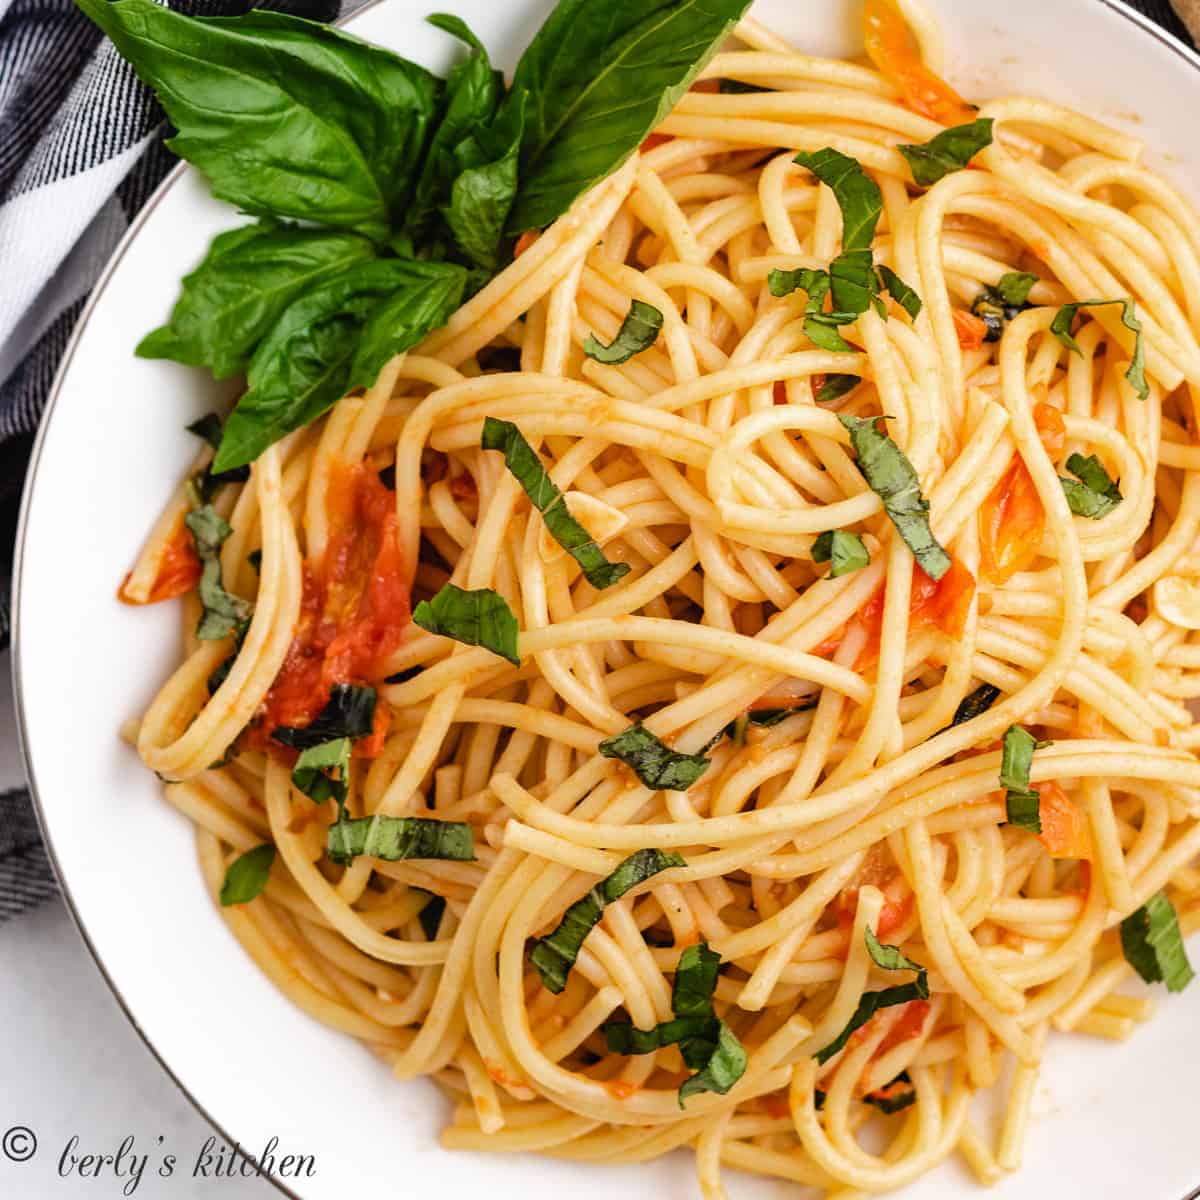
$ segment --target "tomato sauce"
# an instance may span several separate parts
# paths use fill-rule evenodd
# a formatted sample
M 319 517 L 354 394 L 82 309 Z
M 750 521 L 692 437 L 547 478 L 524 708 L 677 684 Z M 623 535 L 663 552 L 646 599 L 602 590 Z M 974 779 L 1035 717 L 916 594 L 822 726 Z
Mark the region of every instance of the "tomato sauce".
M 201 578 L 202 566 L 195 551 L 193 539 L 181 515 L 178 524 L 167 541 L 159 561 L 157 574 L 146 599 L 142 601 L 131 596 L 126 590 L 131 575 L 127 575 L 118 591 L 118 599 L 129 605 L 151 604 L 181 596 L 194 589 Z

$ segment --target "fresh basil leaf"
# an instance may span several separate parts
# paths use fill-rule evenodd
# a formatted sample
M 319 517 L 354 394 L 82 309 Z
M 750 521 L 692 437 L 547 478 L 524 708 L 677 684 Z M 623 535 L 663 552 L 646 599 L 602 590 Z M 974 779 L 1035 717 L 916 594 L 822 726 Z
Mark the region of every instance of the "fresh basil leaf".
M 713 1011 L 713 996 L 722 957 L 702 941 L 685 948 L 680 957 L 675 976 L 672 995 L 672 1010 L 677 1017 L 711 1016 Z
M 277 440 L 321 416 L 353 386 L 369 385 L 376 370 L 393 355 L 407 349 L 444 322 L 457 304 L 464 276 L 461 268 L 448 264 L 386 259 L 355 265 L 309 291 L 285 310 L 253 355 L 248 374 L 250 386 L 229 417 L 213 469 L 223 471 L 252 461 Z
M 991 708 L 1002 693 L 1000 688 L 985 683 L 966 696 L 957 707 L 952 722 L 951 727 L 957 726 L 978 717 Z
M 1030 292 L 1039 281 L 1038 276 L 1027 272 L 1008 272 L 1003 275 L 994 287 L 988 287 L 986 290 L 992 293 L 1005 305 L 1019 308 L 1027 305 Z
M 197 555 L 203 566 L 198 590 L 203 609 L 203 613 L 196 631 L 197 638 L 204 640 L 219 640 L 232 635 L 247 625 L 253 610 L 249 602 L 226 591 L 223 585 L 219 550 L 233 529 L 207 504 L 188 513 L 184 521 L 192 535 Z
M 608 1050 L 613 1053 L 623 1055 L 640 1055 L 654 1052 L 665 1047 L 701 1038 L 715 1045 L 719 1023 L 713 1016 L 691 1016 L 663 1022 L 648 1030 L 639 1029 L 629 1022 L 608 1022 L 602 1028 Z
M 265 843 L 246 852 L 228 866 L 220 891 L 220 905 L 226 907 L 248 903 L 260 895 L 268 882 L 269 874 L 276 855 L 276 847 L 270 843 Z
M 704 1092 L 712 1092 L 723 1095 L 727 1093 L 745 1072 L 748 1060 L 745 1050 L 732 1030 L 722 1020 L 719 1024 L 718 1040 L 707 1062 L 697 1073 L 686 1080 L 678 1089 L 678 1102 L 681 1110 L 690 1096 Z M 693 1061 L 688 1066 L 696 1066 Z
M 827 376 L 825 382 L 817 391 L 815 395 L 815 400 L 820 403 L 832 402 L 841 398 L 850 392 L 862 382 L 861 377 L 851 374 L 841 374 L 835 373 Z
M 851 573 L 869 565 L 870 555 L 860 536 L 840 530 L 822 532 L 815 541 L 812 548 L 812 560 L 818 563 L 831 562 L 830 577 L 835 578 Z
M 1030 307 L 1028 300 L 1029 292 L 1038 281 L 1038 276 L 1029 273 L 1009 272 L 1004 275 L 994 287 L 987 285 L 973 303 L 970 311 L 984 321 L 988 329 L 984 341 L 993 342 L 1000 340 L 1008 324 L 1022 311 Z
M 481 449 L 503 452 L 508 469 L 519 482 L 533 505 L 540 513 L 550 534 L 581 566 L 589 583 L 598 589 L 604 589 L 616 583 L 630 571 L 629 564 L 610 562 L 588 532 L 570 513 L 562 494 L 550 478 L 536 453 L 513 423 L 488 417 L 484 421 L 481 442 Z
M 520 59 L 513 78 L 512 93 L 528 92 L 529 106 L 521 156 L 521 187 L 508 222 L 511 234 L 543 228 L 565 212 L 579 195 L 607 176 L 633 152 L 676 103 L 749 6 L 750 0 L 560 0 Z
M 1141 907 L 1121 922 L 1120 937 L 1124 957 L 1146 983 L 1164 982 L 1170 992 L 1181 992 L 1195 977 L 1184 946 L 1175 907 L 1162 891 L 1154 895 Z
M 294 786 L 318 804 L 324 803 L 333 797 L 340 807 L 344 804 L 348 789 L 351 749 L 351 738 L 342 737 L 305 749 L 298 758 L 292 772 L 291 779 Z
M 420 602 L 413 611 L 412 622 L 430 633 L 448 637 L 467 645 L 481 646 L 519 666 L 521 661 L 518 649 L 518 622 L 504 598 L 490 589 L 466 590 L 447 583 L 432 600 Z
M 418 915 L 424 933 L 428 941 L 433 941 L 437 940 L 440 924 L 446 908 L 446 901 L 444 897 L 429 892 L 429 899 Z
M 242 483 L 249 479 L 249 467 L 240 467 L 226 472 L 214 473 L 211 464 L 193 478 L 193 483 L 201 505 L 208 503 L 222 486 L 232 483 Z M 215 451 L 219 448 L 222 432 L 222 422 L 215 413 L 210 413 L 185 427 L 188 431 L 205 440 Z
M 839 420 L 848 431 L 858 460 L 858 466 L 871 489 L 881 498 L 885 510 L 920 566 L 931 579 L 939 581 L 951 565 L 950 556 L 933 535 L 929 522 L 929 504 L 920 491 L 920 481 L 910 462 L 893 440 L 877 428 L 878 418 L 860 418 L 839 413 Z
M 638 300 L 633 300 L 616 336 L 608 346 L 604 346 L 593 334 L 589 334 L 583 345 L 584 352 L 588 357 L 605 364 L 621 364 L 653 345 L 663 327 L 663 313 L 653 306 Z
M 1096 455 L 1082 456 L 1074 452 L 1067 460 L 1066 466 L 1080 481 L 1059 477 L 1069 506 L 1074 514 L 1093 519 L 1100 519 L 1117 507 L 1123 500 L 1123 495 Z
M 915 970 L 918 976 L 914 982 L 881 990 L 864 993 L 846 1026 L 834 1041 L 815 1054 L 818 1063 L 823 1064 L 844 1048 L 853 1033 L 863 1026 L 881 1009 L 906 1003 L 918 999 L 929 999 L 929 990 L 926 968 L 906 958 L 896 947 L 881 944 L 869 928 L 866 931 L 866 943 L 870 956 L 875 964 L 885 970 Z
M 818 699 L 815 697 L 808 702 L 788 707 L 753 710 L 746 714 L 748 724 L 758 727 L 767 728 L 774 727 L 790 717 L 799 713 L 810 711 L 817 707 Z
M 1135 348 L 1131 363 L 1126 373 L 1126 378 L 1140 399 L 1146 400 L 1151 392 L 1145 377 L 1145 350 L 1142 326 L 1137 318 L 1134 301 L 1128 297 L 1110 300 L 1094 300 L 1070 303 L 1060 308 L 1050 327 L 1051 331 L 1065 347 L 1077 354 L 1082 351 L 1072 333 L 1072 328 L 1079 309 L 1118 304 L 1122 306 L 1122 323 L 1135 334 Z
M 874 267 L 873 252 L 869 247 L 844 251 L 833 260 L 829 267 L 834 309 L 842 313 L 860 315 L 874 305 L 882 318 L 886 318 L 887 310 L 879 296 L 879 280 Z
M 559 923 L 551 933 L 535 942 L 531 954 L 531 961 L 538 971 L 544 986 L 553 993 L 561 993 L 584 940 L 601 918 L 606 905 L 619 899 L 631 889 L 664 870 L 685 865 L 683 858 L 675 853 L 652 849 L 642 849 L 625 859 L 614 872 L 595 886 L 581 899 L 567 909 Z
M 168 358 L 194 367 L 208 367 L 217 379 L 244 372 L 254 350 L 287 307 L 301 295 L 350 266 L 375 257 L 370 241 L 350 233 L 282 226 L 268 220 L 217 235 L 200 265 L 183 280 L 180 294 L 167 324 L 151 332 L 139 344 L 135 353 L 145 358 Z
M 683 754 L 672 750 L 639 722 L 620 733 L 601 741 L 598 748 L 603 756 L 620 760 L 630 767 L 645 786 L 656 789 L 686 791 L 710 768 L 710 760 L 700 755 Z
M 921 299 L 915 291 L 910 287 L 893 271 L 885 265 L 880 265 L 879 270 L 884 286 L 888 292 L 912 320 L 916 320 L 923 307 Z
M 820 305 L 830 288 L 830 277 L 826 271 L 803 267 L 791 270 L 772 269 L 768 275 L 768 287 L 772 296 L 782 298 L 797 290 L 804 290 L 808 295 L 809 311 L 820 311 Z
M 863 1102 L 877 1108 L 882 1112 L 889 1115 L 902 1111 L 916 1103 L 916 1093 L 907 1071 L 903 1071 L 893 1081 L 881 1088 L 864 1096 Z
M 391 215 L 401 206 L 424 148 L 441 85 L 429 72 L 386 51 L 321 24 L 274 12 L 254 10 L 237 17 L 191 18 L 148 0 L 80 0 L 80 7 L 104 31 L 158 97 L 177 133 L 168 146 L 206 174 L 214 195 L 253 215 L 289 217 L 358 231 L 380 242 L 386 237 Z
M 830 352 L 837 353 L 853 352 L 854 347 L 845 340 L 838 331 L 838 327 L 853 323 L 856 318 L 855 314 L 837 312 L 809 314 L 804 320 L 804 332 L 815 345 Z
M 946 129 L 923 145 L 900 144 L 896 147 L 909 164 L 915 181 L 920 187 L 930 187 L 948 174 L 963 169 L 978 152 L 993 143 L 993 118 L 981 118 L 970 123 Z
M 1010 726 L 1004 735 L 999 783 L 1006 789 L 1006 818 L 1008 823 L 1038 835 L 1042 832 L 1040 813 L 1040 792 L 1030 787 L 1030 774 L 1033 754 L 1039 744 L 1033 736 L 1019 726 Z
M 795 161 L 809 170 L 832 190 L 843 215 L 843 251 L 870 249 L 883 208 L 881 190 L 856 160 L 834 149 L 828 147 L 814 153 L 802 152 L 796 155 Z
M 304 751 L 341 738 L 355 739 L 368 736 L 374 728 L 376 693 L 374 688 L 342 683 L 338 683 L 331 688 L 329 701 L 307 726 L 299 727 L 279 726 L 270 734 L 274 741 L 294 749 Z
M 350 864 L 356 857 L 364 856 L 393 861 L 428 859 L 469 862 L 475 860 L 472 828 L 469 824 L 425 818 L 377 815 L 355 819 L 341 817 L 329 827 L 326 849 L 329 859 L 338 865 Z

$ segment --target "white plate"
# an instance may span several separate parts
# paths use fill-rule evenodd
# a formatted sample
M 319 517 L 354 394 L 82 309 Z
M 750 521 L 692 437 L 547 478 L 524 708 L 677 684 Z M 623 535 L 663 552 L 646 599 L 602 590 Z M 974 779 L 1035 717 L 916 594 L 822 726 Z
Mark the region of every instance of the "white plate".
M 582 1167 L 532 1158 L 443 1153 L 435 1140 L 447 1107 L 430 1082 L 401 1085 L 357 1043 L 317 1025 L 280 996 L 230 937 L 203 890 L 189 825 L 162 802 L 158 783 L 116 736 L 121 720 L 142 710 L 177 659 L 177 614 L 172 607 L 133 610 L 117 603 L 113 593 L 152 520 L 196 450 L 183 424 L 212 408 L 217 391 L 202 372 L 132 357 L 134 343 L 168 314 L 180 277 L 194 265 L 212 233 L 239 221 L 231 210 L 210 200 L 196 173 L 184 170 L 160 190 L 118 251 L 78 328 L 41 430 L 25 499 L 16 602 L 16 674 L 25 754 L 47 839 L 80 928 L 132 1022 L 196 1104 L 251 1153 L 278 1136 L 281 1152 L 315 1154 L 317 1175 L 288 1185 L 306 1200 L 341 1200 L 347 1193 L 452 1200 L 549 1194 L 557 1186 L 577 1200 L 610 1200 L 614 1195 L 694 1196 L 695 1188 L 687 1155 L 639 1168 Z M 1093 1200 L 1179 1200 L 1200 1181 L 1195 1094 L 1200 1072 L 1199 986 L 1180 998 L 1164 999 L 1159 1017 L 1126 1045 L 1056 1036 L 1038 1094 L 1025 1169 L 991 1193 L 1006 1200 L 1086 1195 Z M 1155 162 L 1200 200 L 1200 170 L 1191 115 L 1200 108 L 1200 59 L 1110 0 L 936 0 L 946 23 L 950 74 L 969 97 L 1025 90 L 1076 106 L 1145 136 Z M 419 20 L 427 8 L 448 7 L 468 20 L 508 69 L 551 4 L 543 0 L 386 0 L 353 19 L 354 32 L 442 70 L 454 51 L 449 39 Z M 858 53 L 858 5 L 847 0 L 759 0 L 754 13 L 812 53 Z M 904 1194 L 941 1200 L 976 1190 L 960 1168 L 951 1165 Z M 753 1198 L 782 1195 L 780 1186 L 735 1175 L 734 1195 Z

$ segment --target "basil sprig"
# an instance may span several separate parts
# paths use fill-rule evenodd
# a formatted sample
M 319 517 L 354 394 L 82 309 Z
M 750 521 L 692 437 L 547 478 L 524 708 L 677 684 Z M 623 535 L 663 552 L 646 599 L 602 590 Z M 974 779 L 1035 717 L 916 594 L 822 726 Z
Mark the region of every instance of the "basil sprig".
M 329 700 L 308 725 L 299 727 L 279 726 L 270 734 L 273 740 L 285 746 L 302 751 L 309 750 L 334 740 L 343 738 L 356 739 L 369 735 L 373 730 L 377 691 L 371 687 L 340 683 L 331 687 Z
M 653 733 L 638 722 L 625 730 L 600 742 L 598 748 L 601 755 L 618 759 L 630 767 L 645 786 L 656 789 L 686 791 L 710 768 L 710 760 L 701 755 L 682 754 L 668 747 Z
M 837 327 L 855 322 L 859 314 L 855 312 L 823 311 L 823 303 L 832 286 L 830 272 L 808 268 L 800 268 L 793 270 L 772 269 L 768 276 L 768 287 L 772 295 L 781 298 L 797 290 L 804 290 L 807 294 L 804 324 L 805 333 L 815 345 L 831 352 L 849 352 L 854 349 L 839 333 Z
M 253 610 L 249 602 L 226 591 L 223 585 L 219 549 L 232 532 L 231 528 L 210 505 L 206 504 L 186 514 L 185 523 L 192 535 L 197 555 L 202 564 L 202 573 L 198 589 L 203 611 L 196 633 L 197 638 L 204 640 L 219 640 L 245 630 Z
M 1001 767 L 998 781 L 1006 790 L 1006 818 L 1008 823 L 1037 835 L 1042 832 L 1040 813 L 1040 791 L 1030 787 L 1030 776 L 1033 753 L 1037 749 L 1047 746 L 1049 742 L 1039 742 L 1021 726 L 1009 726 L 1003 738 Z
M 636 299 L 632 303 L 615 337 L 608 346 L 603 345 L 593 334 L 589 334 L 583 344 L 584 353 L 589 357 L 604 364 L 622 364 L 653 345 L 662 329 L 664 319 L 662 311 L 651 305 Z
M 270 842 L 251 849 L 240 856 L 227 868 L 219 895 L 221 907 L 227 907 L 247 903 L 258 897 L 266 886 L 272 864 L 276 856 L 276 846 Z
M 870 564 L 870 554 L 859 535 L 841 530 L 834 530 L 821 533 L 814 542 L 812 549 L 812 558 L 815 563 L 831 562 L 830 577 L 835 578 L 857 571 Z
M 983 320 L 988 329 L 984 341 L 991 342 L 999 341 L 1008 324 L 1022 311 L 1030 307 L 1028 296 L 1033 286 L 1039 281 L 1037 275 L 1021 272 L 1008 272 L 1002 276 L 995 286 L 987 285 L 972 304 L 971 313 Z
M 882 500 L 885 511 L 912 552 L 918 564 L 932 580 L 940 580 L 951 566 L 951 558 L 934 536 L 929 521 L 929 504 L 921 492 L 919 479 L 913 466 L 890 436 L 878 430 L 879 418 L 861 418 L 839 413 L 839 420 L 849 432 L 860 470 L 870 487 Z
M 843 250 L 870 249 L 883 209 L 882 195 L 879 188 L 856 160 L 834 149 L 828 147 L 816 152 L 800 152 L 795 157 L 796 162 L 810 171 L 832 190 L 843 214 Z
M 826 403 L 840 399 L 851 391 L 863 381 L 858 375 L 834 373 L 827 376 L 823 385 L 816 391 L 815 400 L 821 403 Z
M 911 983 L 864 993 L 846 1026 L 834 1041 L 815 1054 L 818 1063 L 823 1064 L 844 1048 L 852 1035 L 882 1009 L 930 997 L 926 968 L 904 956 L 897 947 L 881 944 L 869 927 L 865 932 L 866 945 L 872 961 L 880 968 L 888 971 L 909 970 L 917 972 L 917 978 Z
M 909 164 L 915 182 L 922 187 L 930 187 L 949 174 L 965 168 L 976 153 L 993 143 L 993 118 L 981 118 L 972 122 L 943 130 L 928 142 L 920 145 L 900 144 L 896 147 Z
M 612 874 L 590 889 L 585 896 L 567 909 L 559 923 L 552 932 L 534 943 L 530 958 L 545 987 L 556 994 L 563 991 L 569 973 L 588 934 L 600 920 L 607 905 L 619 899 L 631 889 L 664 870 L 686 865 L 681 855 L 656 849 L 642 849 L 622 861 Z
M 631 570 L 628 564 L 610 562 L 585 528 L 571 515 L 562 493 L 550 478 L 537 454 L 514 423 L 487 417 L 484 421 L 481 440 L 482 449 L 502 452 L 508 469 L 518 481 L 533 505 L 540 513 L 548 530 L 555 539 L 580 565 L 588 582 L 599 590 L 615 584 Z
M 506 600 L 495 591 L 488 589 L 466 590 L 448 582 L 430 601 L 422 600 L 412 612 L 412 622 L 430 633 L 448 637 L 467 645 L 480 646 L 518 666 L 521 662 L 518 647 L 518 622 Z
M 957 726 L 974 719 L 990 709 L 1002 693 L 998 687 L 984 683 L 966 696 L 957 707 L 950 727 Z
M 1120 923 L 1120 938 L 1124 957 L 1146 983 L 1163 982 L 1171 992 L 1180 992 L 1190 983 L 1194 976 L 1183 942 L 1175 907 L 1163 892 L 1154 895 L 1141 907 Z
M 347 797 L 351 751 L 351 738 L 342 737 L 305 749 L 296 761 L 291 777 L 293 786 L 319 804 L 335 798 L 340 810 Z
M 377 815 L 354 819 L 343 815 L 328 829 L 326 851 L 331 862 L 341 865 L 351 863 L 357 856 L 367 856 L 392 861 L 404 861 L 414 859 L 431 859 L 469 862 L 475 860 L 472 828 L 466 823 L 423 818 Z
M 1135 334 L 1135 350 L 1125 377 L 1140 399 L 1146 400 L 1151 392 L 1145 376 L 1145 349 L 1142 325 L 1136 316 L 1135 304 L 1131 297 L 1108 300 L 1093 300 L 1069 303 L 1060 308 L 1049 329 L 1063 345 L 1073 352 L 1082 354 L 1082 350 L 1072 333 L 1073 324 L 1080 309 L 1118 304 L 1122 306 L 1121 320 L 1125 327 Z
M 1082 456 L 1074 452 L 1067 460 L 1066 466 L 1078 479 L 1059 478 L 1069 506 L 1074 514 L 1092 519 L 1100 519 L 1117 507 L 1123 500 L 1123 495 L 1096 455 Z
M 878 270 L 884 286 L 890 295 L 912 320 L 916 320 L 922 310 L 923 304 L 917 293 L 908 285 L 890 268 L 885 265 L 881 265 Z

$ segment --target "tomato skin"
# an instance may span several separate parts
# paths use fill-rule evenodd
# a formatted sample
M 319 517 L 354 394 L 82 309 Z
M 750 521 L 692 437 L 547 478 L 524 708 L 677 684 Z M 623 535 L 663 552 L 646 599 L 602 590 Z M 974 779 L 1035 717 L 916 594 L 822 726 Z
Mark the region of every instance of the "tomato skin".
M 1040 783 L 1037 789 L 1040 795 L 1039 808 L 1042 830 L 1038 839 L 1054 859 L 1064 858 L 1090 860 L 1092 856 L 1090 831 L 1086 816 L 1075 802 L 1068 796 L 1057 782 Z
M 951 637 L 960 637 L 963 633 L 976 587 L 975 576 L 956 558 L 951 555 L 951 565 L 941 579 L 935 581 L 918 565 L 914 565 L 910 596 L 909 631 L 937 628 Z M 868 637 L 858 661 L 859 666 L 878 656 L 885 600 L 885 589 L 881 587 L 859 613 L 856 619 L 866 630 Z
M 968 311 L 960 309 L 954 309 L 952 314 L 959 345 L 961 349 L 970 350 L 979 349 L 985 344 L 988 328 L 985 322 Z
M 192 537 L 181 515 L 178 524 L 165 544 L 159 563 L 155 580 L 145 600 L 139 600 L 129 595 L 126 589 L 131 576 L 127 575 L 117 593 L 119 601 L 131 605 L 153 604 L 178 597 L 191 591 L 198 585 L 202 572 L 202 566 L 196 554 Z
M 904 103 L 915 112 L 946 125 L 964 124 L 975 120 L 975 111 L 944 81 L 922 62 L 916 41 L 894 0 L 867 0 L 864 9 L 864 29 L 867 54 L 881 74 L 897 88 Z

